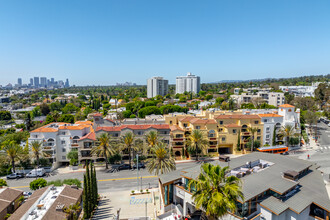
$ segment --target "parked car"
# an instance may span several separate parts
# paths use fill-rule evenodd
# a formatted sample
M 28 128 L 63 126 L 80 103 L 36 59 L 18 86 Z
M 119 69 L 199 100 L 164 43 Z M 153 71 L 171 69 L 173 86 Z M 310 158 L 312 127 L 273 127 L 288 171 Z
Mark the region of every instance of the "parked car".
M 118 166 L 118 170 L 127 170 L 131 168 L 129 164 L 122 164 Z
M 143 168 L 144 169 L 145 168 L 145 164 L 143 163 L 139 163 L 138 166 L 139 169 Z M 133 166 L 133 169 L 137 169 L 137 165 L 135 163 Z
M 20 173 L 14 173 L 7 175 L 7 179 L 12 179 L 23 178 L 24 176 L 24 174 Z
M 24 199 L 25 197 L 26 199 L 32 195 L 32 192 L 25 192 L 27 191 L 23 192 Z
M 26 176 L 26 177 L 33 178 L 40 177 L 44 176 L 46 172 L 44 168 L 37 168 L 39 169 L 34 169 L 29 172 Z

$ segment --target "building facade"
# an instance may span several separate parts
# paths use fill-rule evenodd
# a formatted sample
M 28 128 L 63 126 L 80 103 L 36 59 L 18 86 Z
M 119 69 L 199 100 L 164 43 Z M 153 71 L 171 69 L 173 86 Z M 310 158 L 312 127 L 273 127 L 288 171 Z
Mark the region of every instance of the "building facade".
M 190 73 L 188 73 L 187 76 L 180 76 L 176 77 L 176 94 L 181 94 L 185 92 L 189 92 L 193 93 L 198 94 L 200 90 L 200 77 L 198 76 L 193 75 Z
M 262 142 L 263 132 L 263 124 L 260 117 L 256 115 L 230 114 L 226 115 L 218 113 L 210 113 L 210 114 L 191 116 L 193 115 L 179 114 L 173 114 L 165 115 L 165 122 L 170 125 L 171 131 L 171 143 L 176 159 L 182 159 L 182 157 L 188 157 L 189 155 L 186 150 L 189 146 L 187 144 L 187 140 L 194 129 L 197 129 L 202 131 L 208 140 L 208 146 L 207 153 L 214 156 L 218 156 L 220 154 L 234 154 L 251 150 L 248 145 L 248 143 L 252 135 L 249 128 L 254 128 L 258 131 L 254 135 L 254 139 Z
M 277 107 L 285 103 L 285 99 L 284 94 L 285 93 L 277 92 L 260 91 L 255 93 L 250 93 L 246 92 L 241 94 L 231 95 L 231 98 L 233 98 L 239 106 L 244 103 L 253 103 L 254 105 L 259 104 L 266 103 Z
M 147 80 L 147 96 L 148 98 L 152 98 L 158 95 L 165 96 L 168 94 L 168 80 L 166 80 L 162 77 L 153 77 Z
M 64 123 L 61 122 L 57 123 L 51 123 L 30 132 L 30 136 L 28 140 L 28 144 L 34 141 L 41 141 L 43 146 L 42 151 L 46 153 L 47 157 L 54 167 L 57 167 L 63 164 L 67 164 L 70 162 L 66 155 L 72 150 L 78 150 L 79 145 L 78 142 L 81 138 L 94 131 L 93 128 L 93 123 L 89 121 L 79 121 L 74 124 Z

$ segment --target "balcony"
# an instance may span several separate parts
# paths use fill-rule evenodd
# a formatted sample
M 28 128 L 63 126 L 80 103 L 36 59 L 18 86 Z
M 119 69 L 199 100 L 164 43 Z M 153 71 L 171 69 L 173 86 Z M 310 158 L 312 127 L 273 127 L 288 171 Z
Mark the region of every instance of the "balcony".
M 174 138 L 171 140 L 177 142 L 178 141 L 183 142 L 184 140 L 184 138 Z
M 79 147 L 78 143 L 73 143 L 72 142 L 71 147 Z
M 45 148 L 44 146 L 42 150 L 45 151 L 53 151 L 54 149 L 54 147 L 52 146 L 46 146 Z
M 209 137 L 209 140 L 217 140 L 217 138 L 215 137 Z
M 242 136 L 250 136 L 252 134 L 249 132 L 245 132 L 247 131 L 243 132 L 242 130 L 241 135 Z

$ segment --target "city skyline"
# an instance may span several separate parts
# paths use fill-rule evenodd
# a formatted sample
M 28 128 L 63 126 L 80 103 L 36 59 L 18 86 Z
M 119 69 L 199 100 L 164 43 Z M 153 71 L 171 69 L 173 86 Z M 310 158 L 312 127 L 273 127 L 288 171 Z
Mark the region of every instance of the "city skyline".
M 16 78 L 30 78 L 36 75 L 53 76 L 57 78 L 69 78 L 74 85 L 114 85 L 118 82 L 132 81 L 140 85 L 145 83 L 145 79 L 159 75 L 169 79 L 169 84 L 175 84 L 175 76 L 190 72 L 200 75 L 203 83 L 227 80 L 255 79 L 272 77 L 279 78 L 293 76 L 329 74 L 330 66 L 328 60 L 330 48 L 330 31 L 327 27 L 330 20 L 329 10 L 330 2 L 326 1 L 311 2 L 307 1 L 256 1 L 252 2 L 212 1 L 207 3 L 198 1 L 168 1 L 164 2 L 144 1 L 131 1 L 126 4 L 115 1 L 100 1 L 96 4 L 91 4 L 87 1 L 49 2 L 36 0 L 27 2 L 5 1 L 0 9 L 0 25 L 4 31 L 0 45 L 0 72 L 1 76 L 0 83 L 16 82 Z

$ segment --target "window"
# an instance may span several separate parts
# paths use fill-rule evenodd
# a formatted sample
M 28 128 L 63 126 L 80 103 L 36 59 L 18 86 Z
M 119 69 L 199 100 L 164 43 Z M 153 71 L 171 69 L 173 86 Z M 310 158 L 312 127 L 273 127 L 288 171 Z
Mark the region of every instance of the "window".
M 66 160 L 66 156 L 62 156 L 62 160 Z
M 172 121 L 170 121 L 170 125 L 172 125 Z
M 270 127 L 267 127 L 266 130 L 268 133 L 270 131 Z
M 222 125 L 223 125 L 223 121 L 219 121 L 219 124 Z
M 237 132 L 237 130 L 235 129 L 233 129 L 233 133 L 236 134 Z
M 268 122 L 268 119 L 263 119 L 263 122 Z
M 185 122 L 183 125 L 186 129 L 187 125 Z
M 221 128 L 220 127 L 219 132 L 223 132 L 223 128 Z
M 199 130 L 200 128 L 200 126 L 196 126 L 196 129 Z
M 120 136 L 117 134 L 119 133 L 115 133 L 111 136 L 116 137 Z
M 226 138 L 224 137 L 222 137 L 222 141 L 225 142 L 226 140 Z
M 262 139 L 259 137 L 261 136 L 257 137 L 257 141 L 258 140 Z
M 62 148 L 62 152 L 66 152 L 66 148 Z
M 65 140 L 61 140 L 61 144 L 64 145 L 65 144 Z
M 59 134 L 64 135 L 67 133 L 64 131 L 63 131 Z
M 258 129 L 257 132 L 260 133 L 261 131 L 261 129 Z
M 259 124 L 259 121 L 255 121 L 255 124 Z

